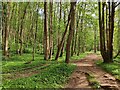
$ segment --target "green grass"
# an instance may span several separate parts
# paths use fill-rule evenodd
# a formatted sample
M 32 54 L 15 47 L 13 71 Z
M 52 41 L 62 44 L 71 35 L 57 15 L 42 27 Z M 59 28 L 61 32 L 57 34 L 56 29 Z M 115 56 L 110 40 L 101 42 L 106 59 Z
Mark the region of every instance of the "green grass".
M 111 63 L 106 64 L 108 63 L 102 63 L 102 61 L 98 61 L 100 62 L 97 62 L 97 65 L 101 67 L 106 71 L 110 73 L 114 76 L 115 76 L 116 79 L 120 80 L 120 63 L 115 62 Z M 118 61 L 120 61 L 119 57 L 118 59 L 117 57 Z
M 72 60 L 70 61 L 79 60 L 85 57 L 85 55 L 86 57 L 88 53 L 81 53 L 80 56 L 75 55 L 70 58 Z
M 24 53 L 22 56 L 14 54 L 9 58 L 2 60 L 2 78 L 3 82 L 2 86 L 5 88 L 12 88 L 10 87 L 17 88 L 50 88 L 58 88 L 63 87 L 64 83 L 66 83 L 67 80 L 70 75 L 74 70 L 76 66 L 69 64 L 68 65 L 64 63 L 65 61 L 65 55 L 64 53 L 63 57 L 59 57 L 58 61 L 56 61 L 54 60 L 55 56 L 52 57 L 52 60 L 44 60 L 44 56 L 39 54 L 35 54 L 35 60 L 28 64 L 24 64 L 27 62 L 31 61 L 32 59 L 32 54 L 28 53 Z M 38 74 L 36 74 L 26 78 L 21 77 L 17 76 L 16 78 L 17 74 L 27 72 L 27 71 L 31 72 L 32 71 L 38 71 Z M 87 55 L 87 53 L 83 53 L 79 55 L 81 56 L 75 56 L 71 57 L 71 61 L 74 60 L 79 60 Z
M 90 85 L 94 88 L 96 89 L 101 88 L 100 85 L 100 84 L 92 73 L 86 73 L 87 80 L 88 80 Z
M 37 54 L 35 56 L 35 60 L 33 61 L 29 64 L 24 64 L 27 62 L 31 61 L 32 59 L 32 55 L 30 54 L 23 54 L 22 56 L 16 55 L 13 56 L 8 59 L 2 61 L 2 73 L 8 73 L 12 72 L 21 71 L 26 69 L 33 68 L 39 66 L 41 66 L 48 63 L 50 64 L 51 63 L 56 63 L 54 59 L 55 58 L 54 55 L 51 61 L 45 61 L 43 57 L 45 56 Z M 88 54 L 84 53 L 79 56 L 75 56 L 71 57 L 71 61 L 76 60 L 80 60 L 80 59 L 85 57 L 85 56 Z M 58 62 L 64 62 L 65 60 L 65 55 L 62 56 L 64 57 L 59 57 Z
M 32 60 L 32 55 L 28 54 L 23 54 L 22 56 L 16 55 L 12 57 L 7 60 L 3 60 L 2 63 L 2 73 L 7 73 L 11 72 L 20 71 L 25 69 L 32 68 L 39 66 L 41 66 L 47 63 L 47 61 L 46 61 L 41 58 L 43 56 L 40 56 L 36 55 L 35 60 L 36 61 L 33 61 L 29 64 L 24 64 L 27 62 Z
M 115 58 L 115 62 L 116 61 L 120 63 L 120 56 L 117 56 L 117 58 Z
M 64 83 L 66 82 L 68 78 L 74 70 L 76 66 L 69 64 L 68 65 L 64 63 L 60 63 L 62 64 L 56 64 L 52 66 L 51 66 L 45 70 L 40 73 L 36 75 L 30 76 L 32 77 L 25 78 L 21 78 L 14 80 L 6 80 L 4 83 L 3 81 L 3 86 L 1 87 L 6 88 L 62 88 Z

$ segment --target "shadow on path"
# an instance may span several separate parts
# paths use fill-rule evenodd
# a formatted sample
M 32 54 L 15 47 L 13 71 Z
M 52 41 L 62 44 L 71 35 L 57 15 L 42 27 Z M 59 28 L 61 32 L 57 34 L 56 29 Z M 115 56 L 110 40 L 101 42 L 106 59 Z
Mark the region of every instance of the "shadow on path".
M 112 90 L 120 90 L 120 83 L 118 83 L 116 79 L 111 75 L 100 68 L 101 67 L 96 66 L 95 62 L 98 60 L 102 60 L 102 58 L 101 57 L 96 55 L 97 54 L 89 54 L 89 55 L 85 57 L 85 58 L 78 61 L 72 62 L 72 63 L 77 65 L 77 68 L 73 73 L 69 79 L 68 83 L 67 84 L 66 86 L 65 84 L 65 88 L 93 88 L 89 85 L 89 81 L 88 83 L 85 73 L 92 73 L 100 84 L 101 88 L 107 90 L 105 89 L 109 90 L 107 89 Z

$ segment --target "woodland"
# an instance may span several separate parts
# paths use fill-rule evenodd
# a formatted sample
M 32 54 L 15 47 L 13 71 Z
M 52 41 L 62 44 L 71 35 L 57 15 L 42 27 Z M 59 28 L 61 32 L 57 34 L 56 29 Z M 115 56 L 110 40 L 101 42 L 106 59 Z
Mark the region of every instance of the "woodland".
M 26 90 L 32 88 L 45 89 L 52 89 L 65 88 L 69 90 L 69 88 L 74 89 L 72 88 L 86 89 L 84 88 L 96 89 L 100 89 L 107 90 L 105 89 L 114 90 L 120 90 L 120 0 L 107 0 L 89 1 L 73 0 L 66 2 L 61 0 L 57 2 L 53 1 L 54 0 L 49 1 L 45 0 L 44 2 L 0 2 L 0 20 L 1 24 L 0 31 L 1 29 L 0 36 L 1 34 L 0 41 L 0 57 L 1 61 L 0 66 L 1 74 L 0 81 L 0 88 L 5 89 L 14 89 L 16 90 L 21 88 Z

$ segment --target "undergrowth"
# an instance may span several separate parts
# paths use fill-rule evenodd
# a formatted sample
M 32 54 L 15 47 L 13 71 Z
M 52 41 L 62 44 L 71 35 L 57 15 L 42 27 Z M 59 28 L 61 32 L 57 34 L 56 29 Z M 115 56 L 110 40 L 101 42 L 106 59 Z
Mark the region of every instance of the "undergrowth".
M 8 80 L 4 82 L 3 81 L 3 86 L 1 87 L 6 88 L 60 88 L 64 87 L 62 86 L 66 81 L 70 75 L 74 70 L 76 66 L 69 64 L 68 65 L 64 63 L 59 64 L 53 65 L 48 68 L 40 73 L 36 75 L 30 76 L 32 77 L 25 78 L 21 78 L 14 80 Z
M 3 82 L 2 87 L 5 88 L 49 88 L 58 88 L 63 87 L 63 84 L 66 83 L 67 80 L 70 75 L 74 70 L 76 66 L 69 64 L 68 65 L 64 63 L 65 61 L 65 55 L 62 56 L 64 57 L 59 57 L 58 61 L 56 61 L 54 60 L 55 56 L 52 57 L 52 60 L 44 60 L 44 56 L 41 54 L 35 54 L 35 59 L 34 61 L 30 61 L 32 60 L 32 54 L 28 53 L 24 53 L 22 56 L 14 54 L 14 55 L 9 58 L 2 60 L 2 78 Z M 31 72 L 32 71 L 38 71 L 38 74 L 33 75 L 26 78 L 20 77 L 14 78 L 15 75 L 15 77 L 17 76 L 16 73 L 18 74 L 22 72 L 27 72 L 27 71 Z M 71 61 L 74 60 L 80 60 L 80 59 L 85 57 L 88 54 L 82 54 L 79 56 L 75 56 L 71 57 Z M 26 64 L 27 62 L 31 62 L 27 64 Z
M 90 85 L 94 88 L 96 89 L 101 88 L 100 85 L 100 84 L 97 80 L 94 75 L 90 73 L 86 73 L 87 80 L 88 80 Z
M 114 76 L 115 76 L 116 79 L 120 80 L 120 63 L 114 61 L 113 63 L 103 63 L 102 61 L 98 61 L 100 62 L 97 62 L 97 65 L 101 67 L 106 71 L 110 73 Z M 119 62 L 120 60 L 119 58 L 118 58 L 117 59 Z

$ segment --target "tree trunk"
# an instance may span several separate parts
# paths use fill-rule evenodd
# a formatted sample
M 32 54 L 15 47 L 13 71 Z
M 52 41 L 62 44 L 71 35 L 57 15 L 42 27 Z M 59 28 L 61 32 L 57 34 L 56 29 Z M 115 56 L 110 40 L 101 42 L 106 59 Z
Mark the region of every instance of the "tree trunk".
M 114 26 L 114 20 L 115 8 L 115 4 L 113 1 L 111 6 L 111 2 L 108 2 L 109 8 L 108 7 L 109 11 L 109 15 L 108 13 L 109 17 L 109 24 L 108 22 L 109 26 L 108 30 L 107 28 L 107 21 L 106 24 L 106 40 L 105 37 L 105 28 L 104 24 L 105 26 L 104 17 L 105 19 L 104 14 L 105 10 L 104 12 L 105 2 L 102 3 L 102 13 L 101 12 L 101 2 L 98 2 L 99 8 L 99 21 L 100 35 L 100 49 L 102 57 L 103 57 L 104 63 L 108 63 L 113 62 L 113 47 L 112 43 L 113 45 L 113 40 Z M 106 22 L 107 20 L 107 15 L 106 17 Z M 102 14 L 102 18 L 101 19 L 101 14 Z M 105 42 L 107 42 L 107 46 L 106 43 Z M 107 9 L 106 12 L 107 14 Z
M 75 55 L 74 54 L 74 43 L 75 39 L 74 41 L 75 35 L 74 36 L 75 33 L 73 31 L 73 36 L 71 37 L 73 37 L 72 41 L 71 52 L 71 56 Z
M 23 13 L 24 11 L 22 18 L 21 16 L 21 20 L 20 33 L 20 55 L 22 55 L 23 51 L 23 29 L 25 14 L 26 16 L 27 7 L 29 4 L 29 3 L 28 1 L 25 7 Z
M 76 29 L 76 38 L 75 43 L 76 41 L 75 46 L 75 52 L 77 52 L 77 56 L 79 56 L 80 52 L 80 36 L 81 38 L 80 33 L 77 32 L 80 32 L 79 25 L 79 23 L 81 19 L 80 20 L 81 11 L 79 11 L 78 16 Z M 77 44 L 78 44 L 78 45 L 77 46 Z M 77 49 L 77 50 L 76 51 L 76 49 Z
M 20 34 L 19 33 L 20 29 L 19 31 L 20 27 L 19 25 L 20 23 L 20 13 L 19 15 L 20 11 L 20 5 L 18 3 L 17 8 L 18 8 L 17 15 L 18 17 L 17 18 L 16 31 L 16 39 L 15 37 L 16 41 L 16 54 L 19 54 L 19 36 Z
M 53 58 L 52 57 L 53 47 L 53 36 L 52 23 L 52 18 L 53 14 L 52 16 L 53 10 L 53 4 L 51 0 L 50 5 L 50 34 L 49 35 L 50 41 L 49 45 L 50 43 L 50 52 L 49 59 Z
M 7 3 L 3 3 L 3 17 L 4 21 L 3 21 L 5 26 L 4 26 L 3 30 L 4 28 L 3 32 L 4 36 L 3 34 L 4 38 L 4 45 L 3 43 L 4 47 L 3 52 L 4 50 L 3 55 L 6 57 L 10 56 L 8 54 L 8 20 L 9 16 Z
M 110 52 L 110 62 L 113 62 L 113 39 L 114 27 L 114 18 L 115 10 L 114 6 L 115 8 L 115 4 L 116 3 L 112 2 L 112 6 L 111 17 L 111 29 L 110 34 L 111 32 L 110 37 L 110 44 L 109 48 Z
M 61 27 L 61 19 L 62 13 L 62 9 L 61 5 L 62 7 L 61 1 L 62 0 L 60 0 L 59 5 L 60 8 L 59 13 L 59 25 L 57 34 L 58 36 L 58 41 L 57 39 L 58 45 L 58 47 L 59 49 L 60 39 L 61 34 L 60 33 L 61 29 L 60 31 Z
M 67 33 L 68 27 L 70 23 L 71 17 L 71 11 L 72 13 L 71 9 L 70 12 L 68 16 L 68 20 L 65 30 L 63 34 L 63 36 L 59 45 L 55 59 L 56 60 L 58 60 L 59 55 L 62 48 L 62 46 L 63 44 Z
M 39 6 L 37 4 L 37 6 L 36 19 L 36 28 L 34 36 L 34 37 L 33 50 L 33 59 L 32 60 L 34 61 L 35 54 L 36 42 L 37 37 L 38 25 L 38 16 L 39 10 Z
M 61 53 L 60 52 L 60 57 L 62 57 L 64 52 L 64 47 L 65 41 L 62 46 Z
M 64 47 L 65 41 L 62 46 L 61 53 L 60 52 L 60 57 L 62 57 L 64 52 Z M 66 25 L 66 12 L 64 8 L 64 28 Z
M 97 31 L 95 27 L 94 34 L 94 52 L 95 54 L 97 50 L 96 46 L 97 36 Z
M 44 19 L 44 59 L 47 60 L 49 59 L 49 43 L 48 30 L 48 23 L 47 18 L 48 20 L 47 7 L 47 2 L 44 2 L 44 16 L 45 14 Z
M 69 63 L 70 59 L 69 61 L 70 57 L 70 47 L 73 35 L 73 33 L 75 29 L 75 12 L 76 6 L 76 2 L 71 2 L 71 12 L 72 10 L 71 15 L 71 20 L 69 29 L 69 33 L 66 46 L 66 57 L 65 62 L 68 63 Z

